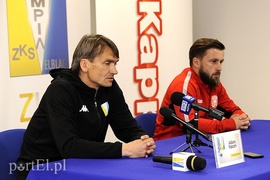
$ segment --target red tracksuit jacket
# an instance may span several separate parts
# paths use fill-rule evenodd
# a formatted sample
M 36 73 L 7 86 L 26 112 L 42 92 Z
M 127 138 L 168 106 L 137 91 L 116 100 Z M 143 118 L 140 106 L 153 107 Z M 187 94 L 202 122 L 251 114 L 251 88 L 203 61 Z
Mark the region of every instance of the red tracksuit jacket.
M 196 100 L 195 103 L 207 108 L 214 108 L 221 107 L 223 111 L 225 111 L 230 114 L 240 114 L 244 113 L 229 97 L 225 89 L 221 83 L 218 86 L 211 89 L 209 86 L 203 83 L 198 75 L 194 72 L 192 68 L 186 68 L 177 76 L 174 79 L 169 86 L 166 92 L 162 102 L 161 107 L 169 107 L 174 110 L 176 115 L 181 119 L 187 122 L 194 120 L 194 110 L 192 109 L 188 116 L 180 112 L 180 106 L 173 105 L 171 101 L 171 95 L 175 92 L 181 92 L 184 94 L 189 95 L 197 99 Z M 209 114 L 202 111 L 199 111 L 198 129 L 205 133 L 213 134 L 226 131 L 235 130 L 236 126 L 234 120 L 229 117 L 222 120 L 215 120 L 207 115 Z M 155 132 L 153 138 L 156 140 L 164 139 L 181 135 L 184 135 L 185 133 L 180 122 L 176 122 L 173 126 L 164 126 L 162 123 L 164 120 L 163 116 L 158 112 Z

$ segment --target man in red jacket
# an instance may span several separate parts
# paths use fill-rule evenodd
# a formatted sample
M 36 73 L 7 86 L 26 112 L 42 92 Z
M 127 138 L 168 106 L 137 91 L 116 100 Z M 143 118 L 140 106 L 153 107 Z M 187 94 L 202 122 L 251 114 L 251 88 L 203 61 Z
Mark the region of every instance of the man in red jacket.
M 220 76 L 222 68 L 222 64 L 224 61 L 224 53 L 225 47 L 222 43 L 215 39 L 207 38 L 202 38 L 195 41 L 191 47 L 189 53 L 189 60 L 190 67 L 183 70 L 180 74 L 175 77 L 169 86 L 162 102 L 161 107 L 165 106 L 171 108 L 178 117 L 184 121 L 192 123 L 194 119 L 194 109 L 191 109 L 189 114 L 180 113 L 180 106 L 174 105 L 171 101 L 171 97 L 174 92 L 181 92 L 186 95 L 190 95 L 196 99 L 195 103 L 204 107 L 218 109 L 226 113 L 225 114 L 222 120 L 216 120 L 209 116 L 208 113 L 202 111 L 198 111 L 199 118 L 198 121 L 198 129 L 203 132 L 213 134 L 237 129 L 246 130 L 250 125 L 250 118 L 232 101 L 228 95 L 220 80 Z M 185 134 L 185 129 L 180 122 L 172 123 L 172 119 L 166 119 L 159 113 L 158 113 L 154 138 L 156 140 L 164 139 Z M 168 122 L 172 124 L 168 127 Z

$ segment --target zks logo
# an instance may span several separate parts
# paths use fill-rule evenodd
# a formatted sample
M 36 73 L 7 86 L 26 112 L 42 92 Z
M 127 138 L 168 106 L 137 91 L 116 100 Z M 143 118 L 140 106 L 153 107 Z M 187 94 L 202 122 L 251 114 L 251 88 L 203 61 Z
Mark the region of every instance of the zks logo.
M 10 72 L 10 77 L 46 74 L 52 69 L 59 68 L 68 68 L 69 64 L 68 57 L 67 25 L 66 12 L 66 0 L 6 0 L 7 6 L 8 28 L 9 50 Z

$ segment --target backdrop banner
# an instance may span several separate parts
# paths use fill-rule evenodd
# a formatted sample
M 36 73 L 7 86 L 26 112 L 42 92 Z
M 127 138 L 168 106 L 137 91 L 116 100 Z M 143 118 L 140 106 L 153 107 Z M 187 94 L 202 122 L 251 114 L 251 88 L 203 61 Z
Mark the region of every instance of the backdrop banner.
M 120 60 L 117 67 L 119 72 L 116 78 L 122 88 L 127 101 L 134 116 L 136 116 L 142 113 L 159 111 L 161 101 L 169 84 L 174 77 L 188 65 L 188 52 L 189 48 L 192 43 L 192 2 L 188 0 L 170 0 L 166 1 L 156 0 L 140 0 L 134 1 L 120 0 L 116 1 L 106 0 L 100 0 L 96 2 L 97 33 L 105 35 L 112 39 L 116 44 L 120 51 Z
M 68 53 L 67 31 L 66 10 L 66 0 L 49 0 L 43 1 L 7 0 L 8 37 L 9 50 L 10 72 L 10 77 L 19 76 L 46 74 L 52 69 L 57 68 L 69 68 Z
M 168 0 L 164 1 L 158 0 L 119 0 L 115 1 L 107 0 L 96 0 L 96 13 L 97 33 L 102 34 L 112 39 L 118 47 L 120 52 L 120 60 L 117 66 L 118 73 L 115 77 L 123 91 L 127 102 L 133 115 L 136 116 L 142 113 L 153 112 L 159 111 L 161 101 L 169 84 L 176 75 L 184 68 L 189 66 L 188 54 L 189 48 L 192 44 L 192 1 L 188 0 Z M 115 140 L 112 133 L 108 135 L 108 140 Z
M 0 38 L 2 43 L 0 45 L 0 68 L 1 74 L 0 79 L 1 83 L 0 94 L 0 130 L 15 128 L 25 128 L 37 107 L 44 92 L 52 79 L 48 74 L 51 69 L 60 68 L 69 68 L 71 63 L 69 59 L 72 55 L 76 45 L 84 34 L 90 33 L 90 0 L 80 0 L 80 3 L 69 0 L 7 0 L 5 1 L 0 1 L 0 24 L 2 28 L 0 30 Z M 78 21 L 79 18 L 82 22 L 74 26 Z

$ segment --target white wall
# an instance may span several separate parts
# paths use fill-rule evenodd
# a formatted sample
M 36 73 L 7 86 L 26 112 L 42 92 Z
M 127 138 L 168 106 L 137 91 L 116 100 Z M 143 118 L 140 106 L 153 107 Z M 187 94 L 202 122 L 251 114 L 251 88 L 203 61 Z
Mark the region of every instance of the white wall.
M 232 99 L 244 110 L 249 114 L 252 119 L 270 119 L 269 107 L 270 97 L 269 93 L 270 89 L 269 79 L 270 75 L 269 67 L 270 67 L 269 49 L 270 35 L 269 36 L 270 28 L 270 13 L 269 9 L 270 5 L 270 1 L 260 0 L 193 0 L 193 34 L 194 40 L 201 37 L 211 37 L 216 38 L 225 44 L 226 48 L 225 53 L 225 59 L 221 77 L 223 83 Z

